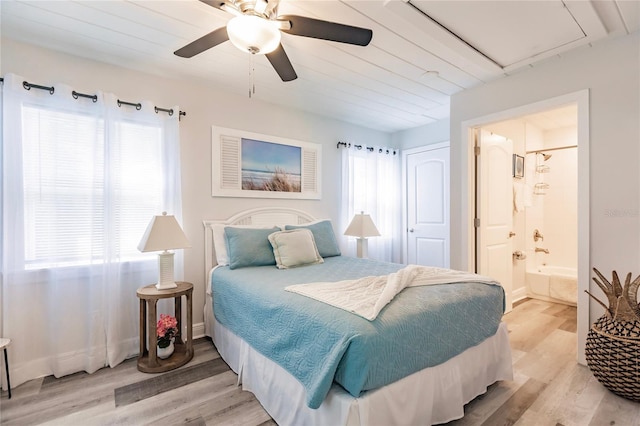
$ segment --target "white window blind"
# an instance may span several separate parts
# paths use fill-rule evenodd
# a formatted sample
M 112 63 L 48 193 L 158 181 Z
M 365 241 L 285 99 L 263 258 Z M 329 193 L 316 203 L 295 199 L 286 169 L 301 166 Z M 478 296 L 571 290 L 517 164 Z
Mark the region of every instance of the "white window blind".
M 119 261 L 147 257 L 135 250 L 141 236 L 140 229 L 144 229 L 150 218 L 161 210 L 163 185 L 162 172 L 162 127 L 118 121 L 110 128 L 116 133 L 109 145 L 105 144 L 105 122 L 96 116 L 37 106 L 22 105 L 22 114 L 24 201 L 25 269 L 86 264 L 103 261 L 109 253 L 118 253 Z

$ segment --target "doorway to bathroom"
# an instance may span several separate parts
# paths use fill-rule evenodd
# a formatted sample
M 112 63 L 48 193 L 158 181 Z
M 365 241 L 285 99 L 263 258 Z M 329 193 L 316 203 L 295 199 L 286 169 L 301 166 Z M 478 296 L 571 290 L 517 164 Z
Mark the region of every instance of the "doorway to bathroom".
M 477 185 L 479 193 L 480 221 L 477 232 L 479 267 L 480 273 L 500 278 L 507 292 L 507 307 L 525 297 L 529 297 L 577 306 L 577 108 L 575 103 L 562 107 L 482 126 L 478 131 L 477 144 L 480 149 Z
M 499 272 L 507 294 L 507 310 L 511 303 L 529 297 L 577 306 L 578 338 L 578 361 L 584 364 L 584 342 L 589 322 L 589 302 L 584 293 L 589 281 L 588 172 L 588 92 L 584 91 L 462 123 L 468 131 L 470 152 L 474 154 L 474 172 L 469 183 L 475 188 L 470 220 L 473 224 L 470 249 L 475 269 L 479 274 L 494 275 Z M 499 230 L 493 245 L 486 245 L 487 234 Z M 499 172 L 501 178 L 486 178 L 486 170 Z M 491 148 L 497 139 L 500 149 Z M 492 141 L 488 146 L 483 147 L 485 141 Z M 501 155 L 484 155 L 493 152 Z

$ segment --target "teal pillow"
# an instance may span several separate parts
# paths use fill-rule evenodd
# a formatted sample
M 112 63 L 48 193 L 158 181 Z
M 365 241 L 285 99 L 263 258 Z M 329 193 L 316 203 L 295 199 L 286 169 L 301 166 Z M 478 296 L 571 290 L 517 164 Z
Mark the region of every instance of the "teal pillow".
M 234 269 L 251 266 L 275 265 L 276 263 L 272 247 L 269 241 L 268 236 L 272 233 L 280 231 L 279 227 L 267 229 L 235 228 L 233 227 L 225 227 L 224 231 L 228 249 L 230 269 Z
M 323 220 L 311 224 L 295 225 L 286 225 L 284 230 L 289 230 L 303 228 L 309 229 L 312 233 L 315 241 L 316 246 L 321 257 L 326 258 L 324 257 L 340 256 L 341 254 L 334 232 L 332 225 L 330 220 Z

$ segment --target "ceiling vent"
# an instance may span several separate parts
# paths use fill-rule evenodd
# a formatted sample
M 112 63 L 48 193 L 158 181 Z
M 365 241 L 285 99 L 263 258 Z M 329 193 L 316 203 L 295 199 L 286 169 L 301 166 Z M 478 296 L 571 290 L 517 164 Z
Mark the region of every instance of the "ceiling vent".
M 497 68 L 505 73 L 528 65 L 607 35 L 607 31 L 591 2 L 566 2 L 558 0 L 540 2 L 536 1 L 453 1 L 409 0 L 402 2 L 390 2 L 389 8 L 417 26 L 434 40 L 456 49 L 461 56 L 489 68 Z

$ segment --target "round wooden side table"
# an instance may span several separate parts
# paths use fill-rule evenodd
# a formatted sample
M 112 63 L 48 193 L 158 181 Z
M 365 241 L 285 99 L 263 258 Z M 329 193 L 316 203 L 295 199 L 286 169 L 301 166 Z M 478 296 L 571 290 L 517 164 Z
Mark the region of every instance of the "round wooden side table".
M 165 372 L 179 367 L 190 361 L 193 357 L 193 327 L 192 302 L 193 284 L 186 282 L 176 282 L 177 287 L 172 289 L 158 290 L 153 284 L 137 289 L 137 296 L 140 300 L 140 351 L 137 362 L 138 369 L 143 372 L 152 373 Z M 177 322 L 178 331 L 176 335 L 174 344 L 175 348 L 174 353 L 166 359 L 160 359 L 157 355 L 157 300 L 166 298 L 174 298 L 174 311 Z M 187 316 L 187 333 L 186 340 L 183 340 L 182 331 L 182 305 L 181 301 L 183 296 L 186 297 Z M 148 349 L 146 346 L 148 336 Z

